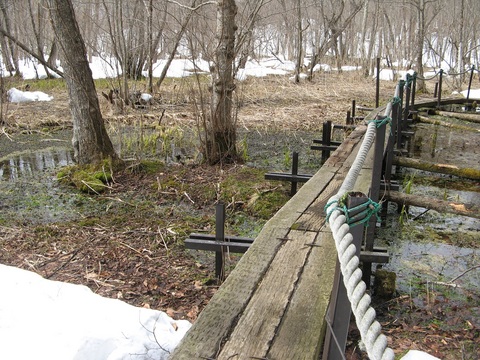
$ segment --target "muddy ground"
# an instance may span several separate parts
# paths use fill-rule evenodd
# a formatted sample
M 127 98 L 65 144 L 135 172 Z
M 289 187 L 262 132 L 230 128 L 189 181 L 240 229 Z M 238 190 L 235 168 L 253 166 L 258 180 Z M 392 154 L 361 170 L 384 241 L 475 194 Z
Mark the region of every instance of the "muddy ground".
M 149 307 L 165 311 L 172 317 L 194 321 L 218 288 L 214 273 L 214 255 L 186 250 L 182 242 L 192 232 L 212 232 L 214 228 L 214 206 L 219 200 L 227 204 L 226 233 L 254 237 L 268 218 L 288 200 L 289 185 L 262 180 L 266 171 L 286 171 L 291 165 L 291 150 L 300 152 L 300 172 L 313 173 L 321 165 L 320 154 L 308 149 L 312 139 L 321 137 L 322 122 L 328 119 L 343 125 L 352 100 L 366 107 L 374 106 L 375 82 L 353 72 L 320 74 L 310 83 L 294 84 L 282 76 L 248 80 L 237 87 L 239 151 L 245 160 L 236 164 L 212 166 L 202 165 L 198 142 L 198 108 L 193 100 L 197 93 L 192 82 L 184 79 L 171 81 L 160 90 L 151 106 L 140 109 L 128 109 L 123 115 L 113 115 L 108 103 L 99 96 L 109 132 L 123 158 L 129 159 L 129 167 L 115 173 L 102 194 L 85 194 L 55 180 L 59 158 L 70 164 L 72 157 L 55 154 L 52 166 L 31 166 L 25 175 L 13 176 L 10 167 L 20 169 L 31 160 L 19 161 L 33 150 L 39 159 L 40 149 L 69 149 L 71 125 L 66 89 L 58 82 L 46 88 L 43 82 L 29 81 L 31 90 L 42 90 L 54 96 L 53 102 L 4 104 L 2 132 L 0 136 L 0 158 L 3 167 L 0 212 L 0 262 L 37 272 L 46 278 L 86 285 L 101 295 L 122 299 L 133 305 Z M 443 359 L 476 359 L 479 350 L 480 304 L 477 291 L 458 292 L 436 287 L 433 291 L 421 284 L 413 291 L 400 291 L 391 299 L 375 299 L 379 318 L 392 347 L 400 355 L 413 348 L 424 350 Z M 366 358 L 357 348 L 358 335 L 352 322 L 347 359 Z M 395 83 L 381 82 L 381 104 L 392 98 Z M 239 255 L 231 254 L 227 260 L 227 271 L 234 267 Z M 10 81 L 5 87 L 22 87 L 26 82 Z M 98 83 L 98 91 L 108 91 L 106 83 Z M 152 134 L 156 136 L 155 147 L 147 139 Z M 478 236 L 468 246 L 478 248 Z M 47 164 L 47 156 L 42 154 L 42 164 Z M 180 150 L 180 156 L 175 156 L 176 149 Z

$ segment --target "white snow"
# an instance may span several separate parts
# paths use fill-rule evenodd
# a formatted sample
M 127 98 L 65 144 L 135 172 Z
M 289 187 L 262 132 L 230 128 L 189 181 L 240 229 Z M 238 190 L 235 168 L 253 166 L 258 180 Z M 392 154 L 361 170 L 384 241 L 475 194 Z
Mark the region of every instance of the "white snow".
M 153 97 L 151 94 L 146 93 L 142 93 L 140 97 L 142 101 L 146 102 L 144 103 L 149 103 Z
M 472 89 L 470 90 L 469 99 L 472 100 L 480 100 L 480 89 Z M 463 90 L 465 91 L 461 91 L 461 93 L 466 99 L 468 90 Z
M 175 321 L 163 312 L 144 308 L 135 307 L 119 300 L 101 297 L 84 286 L 48 280 L 32 272 L 0 264 L 0 287 L 2 291 L 0 298 L 0 359 L 31 360 L 64 360 L 73 359 L 77 360 L 166 359 L 169 353 L 174 349 L 191 325 L 187 320 Z
M 410 350 L 406 355 L 401 358 L 401 360 L 440 360 L 440 359 L 422 351 L 414 350 Z
M 15 88 L 12 88 L 7 91 L 8 100 L 13 103 L 27 102 L 38 101 L 52 101 L 53 97 L 43 92 L 39 91 L 22 91 Z

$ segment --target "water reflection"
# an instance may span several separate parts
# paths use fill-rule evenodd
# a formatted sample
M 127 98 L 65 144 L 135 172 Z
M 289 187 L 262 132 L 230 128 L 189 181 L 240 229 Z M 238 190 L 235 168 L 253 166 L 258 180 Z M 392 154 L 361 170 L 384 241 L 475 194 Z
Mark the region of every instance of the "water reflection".
M 4 181 L 16 181 L 21 177 L 32 176 L 36 172 L 41 172 L 59 167 L 66 166 L 74 163 L 73 157 L 73 153 L 70 149 L 60 148 L 47 148 L 49 149 L 38 150 L 32 153 L 31 151 L 14 155 L 9 158 L 0 160 L 0 179 Z

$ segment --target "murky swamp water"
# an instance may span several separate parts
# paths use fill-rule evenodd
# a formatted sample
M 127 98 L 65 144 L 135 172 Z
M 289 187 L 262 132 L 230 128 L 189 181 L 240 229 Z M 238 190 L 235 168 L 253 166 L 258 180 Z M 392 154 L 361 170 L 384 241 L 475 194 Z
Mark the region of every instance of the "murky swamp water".
M 388 244 L 392 260 L 384 267 L 397 273 L 397 288 L 407 293 L 412 292 L 412 288 L 427 290 L 429 285 L 432 289 L 444 287 L 443 283 L 448 283 L 451 288 L 455 285 L 480 296 L 480 220 L 468 217 L 444 214 L 418 207 L 409 207 L 408 215 L 399 213 L 397 207 L 393 206 L 386 221 L 386 226 L 379 229 L 377 233 L 379 241 Z M 453 129 L 420 123 L 415 125 L 415 134 L 410 143 L 410 151 L 414 157 L 428 162 L 448 164 L 479 169 L 480 161 L 480 136 L 477 132 Z M 411 194 L 418 194 L 435 198 L 480 206 L 480 182 L 471 180 L 458 181 L 455 177 L 428 173 L 414 169 L 402 170 L 401 176 L 411 181 Z M 467 123 L 448 118 L 449 122 L 468 126 L 480 130 L 480 124 Z
M 399 221 L 400 215 L 394 210 L 389 213 L 386 227 L 379 228 L 377 233 L 380 242 L 388 244 L 392 261 L 384 267 L 397 272 L 397 288 L 407 292 L 415 284 L 430 282 L 448 282 L 465 272 L 454 283 L 477 292 L 480 287 L 480 269 L 474 269 L 480 262 L 480 221 L 472 218 L 440 214 L 420 208 L 411 207 L 406 221 L 400 226 Z M 0 136 L 0 224 L 7 224 L 11 221 L 30 223 L 38 223 L 76 220 L 83 206 L 95 212 L 95 204 L 89 197 L 59 185 L 55 178 L 55 172 L 60 167 L 73 164 L 70 142 L 71 131 L 65 130 L 49 136 L 36 134 L 17 135 L 12 140 Z M 313 173 L 321 164 L 321 153 L 309 150 L 313 138 L 320 138 L 320 134 L 296 133 L 282 133 L 240 132 L 238 138 L 248 155 L 247 164 L 271 171 L 289 171 L 292 150 L 300 153 L 300 173 Z M 416 157 L 432 162 L 458 164 L 465 167 L 479 168 L 480 136 L 472 132 L 457 131 L 431 125 L 417 124 L 411 150 Z M 430 176 L 419 171 L 409 170 L 410 176 L 413 172 L 413 193 L 480 205 L 480 183 L 471 181 L 465 181 L 465 189 L 450 189 L 448 183 L 449 177 L 445 177 L 444 185 L 430 185 L 426 182 L 417 180 Z M 112 134 L 112 139 L 122 157 L 138 156 L 138 146 L 141 146 L 141 157 L 160 156 L 161 145 L 150 146 L 144 139 L 152 134 L 144 133 L 141 142 L 135 128 L 123 128 Z M 172 134 L 168 148 L 173 150 L 186 135 L 191 142 L 194 134 Z M 172 154 L 167 151 L 161 154 L 166 160 Z M 187 157 L 194 158 L 196 153 L 192 152 Z

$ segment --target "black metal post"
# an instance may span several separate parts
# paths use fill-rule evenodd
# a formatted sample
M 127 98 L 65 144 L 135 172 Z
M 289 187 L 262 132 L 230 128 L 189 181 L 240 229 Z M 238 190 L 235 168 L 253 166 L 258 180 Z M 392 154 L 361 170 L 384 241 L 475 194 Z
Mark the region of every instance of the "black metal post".
M 403 119 L 401 127 L 402 131 L 407 129 L 407 126 L 408 118 L 410 114 L 410 104 L 411 84 L 411 76 L 412 75 L 408 74 L 407 73 L 406 78 L 405 89 L 406 87 L 405 94 L 405 105 L 404 110 Z
M 356 111 L 356 100 L 352 100 L 352 103 L 351 116 L 353 120 L 353 122 L 355 121 Z
M 385 162 L 385 169 L 384 180 L 386 185 L 390 184 L 391 179 L 393 158 L 394 156 L 394 147 L 396 132 L 397 130 L 398 118 L 400 103 L 395 103 L 392 105 L 391 116 L 392 119 L 391 124 L 391 128 L 388 141 Z
M 295 152 L 294 150 L 292 157 L 292 175 L 298 175 L 298 152 Z M 292 181 L 291 184 L 291 188 L 290 195 L 293 196 L 296 194 L 297 190 L 297 183 L 296 181 Z
M 396 142 L 397 146 L 397 150 L 402 148 L 402 133 L 401 118 L 403 103 L 403 99 L 405 82 L 404 80 L 400 80 L 398 85 L 399 87 L 399 91 L 400 105 L 398 109 L 397 128 L 397 138 Z
M 475 66 L 473 65 L 472 65 L 469 81 L 469 83 L 467 93 L 466 100 L 468 103 L 469 99 L 469 98 L 471 87 L 472 82 L 473 78 L 474 70 Z
M 326 145 L 327 146 L 331 145 L 331 141 L 332 123 L 331 121 L 327 121 L 323 123 L 322 136 L 322 145 Z M 330 155 L 330 151 L 328 150 L 322 150 L 322 163 L 323 163 L 328 159 Z
M 438 92 L 437 108 L 438 107 L 440 107 L 441 103 L 442 90 L 443 74 L 443 69 L 440 69 L 439 74 Z
M 416 84 L 417 74 L 415 71 L 412 78 L 412 82 L 411 99 L 411 106 L 413 109 L 415 102 Z
M 433 97 L 436 98 L 437 98 L 438 90 L 438 82 L 436 82 L 435 85 L 434 89 L 434 93 Z
M 377 202 L 379 201 L 380 187 L 381 182 L 384 153 L 384 149 L 386 126 L 384 125 L 377 127 L 374 149 L 374 159 L 371 184 L 369 196 L 372 201 Z M 371 216 L 367 230 L 365 247 L 365 251 L 374 251 L 374 237 L 376 222 L 377 221 L 376 216 Z M 363 262 L 363 279 L 369 289 L 370 286 L 371 274 L 372 274 L 371 263 Z M 378 115 L 375 120 L 381 120 L 385 118 L 385 116 Z
M 376 103 L 375 101 L 376 106 L 374 107 L 378 108 L 379 106 L 379 101 L 380 83 L 380 58 L 377 58 L 376 61 L 377 70 L 376 87 Z
M 215 240 L 221 242 L 225 241 L 224 227 L 225 225 L 225 203 L 218 203 L 216 206 L 215 236 Z M 216 277 L 220 280 L 218 281 L 223 281 L 225 277 L 224 261 L 225 257 L 225 250 L 223 246 L 222 246 L 220 251 L 215 251 L 215 269 Z
M 330 326 L 327 327 L 325 338 L 323 356 L 323 360 L 331 360 L 344 359 L 347 337 L 351 314 L 351 307 L 343 281 L 343 277 L 340 271 L 338 260 L 337 262 L 336 269 L 329 307 L 327 311 L 326 320 Z M 351 228 L 350 231 L 353 237 L 353 243 L 356 248 L 356 255 L 360 257 L 360 251 L 363 238 L 364 228 L 363 224 Z M 364 203 L 368 200 L 364 193 L 350 193 L 347 199 L 347 208 L 351 209 Z M 349 215 L 354 216 L 355 212 Z

